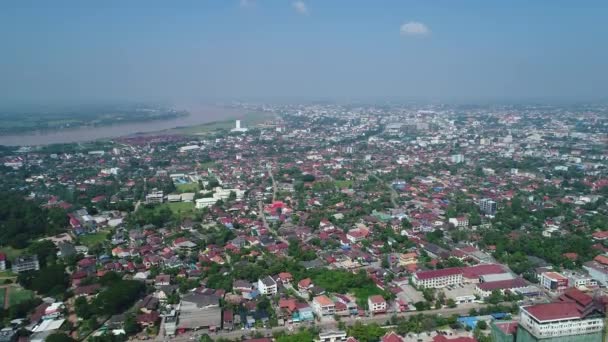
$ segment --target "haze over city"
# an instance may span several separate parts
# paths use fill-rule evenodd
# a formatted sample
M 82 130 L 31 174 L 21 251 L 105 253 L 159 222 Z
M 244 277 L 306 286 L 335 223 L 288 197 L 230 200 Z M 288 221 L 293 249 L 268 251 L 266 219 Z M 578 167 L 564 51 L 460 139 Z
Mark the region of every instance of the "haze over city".
M 473 101 L 600 101 L 606 99 L 605 83 L 608 79 L 608 45 L 603 43 L 608 35 L 608 3 L 604 1 L 369 1 L 351 0 L 325 1 L 313 0 L 291 1 L 240 0 L 167 2 L 161 1 L 115 1 L 89 2 L 60 0 L 49 2 L 23 1 L 3 1 L 0 5 L 0 39 L 3 43 L 0 58 L 0 99 L 3 106 L 14 105 L 149 101 L 169 103 L 227 100 L 405 100 L 462 102 Z

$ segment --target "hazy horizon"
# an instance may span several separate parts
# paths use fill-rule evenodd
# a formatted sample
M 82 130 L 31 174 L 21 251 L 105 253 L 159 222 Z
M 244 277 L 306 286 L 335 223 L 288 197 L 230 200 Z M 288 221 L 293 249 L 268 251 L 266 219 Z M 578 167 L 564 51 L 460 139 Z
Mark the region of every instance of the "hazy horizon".
M 100 3 L 73 1 L 36 2 L 32 1 L 8 1 L 0 3 L 0 37 L 4 43 L 0 60 L 0 107 L 51 106 L 115 103 L 156 103 L 165 104 L 225 102 L 238 100 L 259 102 L 318 101 L 396 101 L 464 103 L 517 102 L 538 103 L 607 102 L 605 85 L 608 80 L 608 46 L 604 42 L 608 34 L 608 3 L 604 1 L 513 1 L 506 3 L 482 1 L 321 1 L 220 0 L 171 2 L 149 1 L 107 1 Z

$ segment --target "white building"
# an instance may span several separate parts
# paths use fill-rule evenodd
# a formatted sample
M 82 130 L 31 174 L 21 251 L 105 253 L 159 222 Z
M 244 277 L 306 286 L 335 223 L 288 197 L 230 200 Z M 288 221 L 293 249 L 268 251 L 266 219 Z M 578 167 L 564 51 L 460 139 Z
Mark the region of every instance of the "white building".
M 269 295 L 271 296 L 276 294 L 277 292 L 277 283 L 272 277 L 268 276 L 267 277 L 259 279 L 258 282 L 258 289 L 260 293 L 261 294 L 265 295 Z
M 604 319 L 601 314 L 595 313 L 585 315 L 580 311 L 576 302 L 556 302 L 554 303 L 539 304 L 521 308 L 520 313 L 521 318 L 519 323 L 518 340 L 520 335 L 531 334 L 535 339 L 555 338 L 579 335 L 589 335 L 590 342 L 596 334 L 600 341 L 604 327 Z
M 463 279 L 462 272 L 460 268 L 447 268 L 445 269 L 416 272 L 412 278 L 413 283 L 418 287 L 431 288 L 441 288 L 452 285 L 457 285 L 463 283 Z
M 336 311 L 335 307 L 335 303 L 325 295 L 321 295 L 314 298 L 312 304 L 312 308 L 316 315 L 320 318 L 326 316 L 333 316 Z
M 232 129 L 231 132 L 247 132 L 248 129 L 243 127 L 241 127 L 241 120 L 236 120 L 235 124 L 235 128 Z
M 369 311 L 373 314 L 384 313 L 387 311 L 387 303 L 385 299 L 380 295 L 373 295 L 368 298 L 368 307 Z
M 150 204 L 151 203 L 163 203 L 164 199 L 164 196 L 163 191 L 154 191 L 146 195 L 146 203 Z
M 325 332 L 319 333 L 319 341 L 322 342 L 339 342 L 346 341 L 347 339 L 347 333 L 343 331 L 329 331 Z

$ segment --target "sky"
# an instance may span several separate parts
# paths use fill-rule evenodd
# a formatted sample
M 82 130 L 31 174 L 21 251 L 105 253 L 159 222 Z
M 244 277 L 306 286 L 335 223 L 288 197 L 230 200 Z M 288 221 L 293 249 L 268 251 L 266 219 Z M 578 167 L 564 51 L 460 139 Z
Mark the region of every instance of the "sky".
M 61 1 L 0 0 L 0 104 L 79 104 L 128 101 L 172 102 L 242 100 L 278 101 L 403 99 L 408 100 L 451 102 L 548 100 L 553 101 L 595 101 L 608 99 L 608 1 L 514 0 L 505 1 L 433 0 L 412 1 L 404 0 L 198 0 L 163 1 L 147 0 Z

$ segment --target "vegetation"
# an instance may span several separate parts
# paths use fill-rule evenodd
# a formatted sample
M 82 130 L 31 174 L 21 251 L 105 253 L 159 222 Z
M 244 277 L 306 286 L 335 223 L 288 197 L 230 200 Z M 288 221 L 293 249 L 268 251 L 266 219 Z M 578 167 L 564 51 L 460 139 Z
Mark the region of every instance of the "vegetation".
M 31 239 L 44 236 L 53 235 L 63 231 L 67 225 L 68 219 L 64 210 L 57 208 L 46 209 L 42 208 L 35 202 L 26 200 L 23 196 L 17 193 L 9 193 L 4 195 L 0 199 L 0 244 L 8 245 L 14 248 L 21 249 L 26 247 Z

